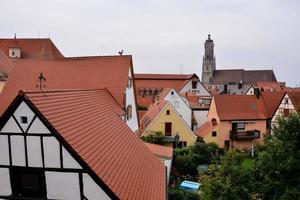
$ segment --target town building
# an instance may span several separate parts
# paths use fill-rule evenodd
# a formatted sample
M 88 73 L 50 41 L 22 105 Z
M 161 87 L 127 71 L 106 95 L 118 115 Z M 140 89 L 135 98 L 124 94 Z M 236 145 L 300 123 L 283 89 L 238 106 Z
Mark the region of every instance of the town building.
M 0 199 L 70 199 L 75 200 L 98 199 L 128 199 L 163 200 L 167 199 L 167 179 L 166 168 L 160 160 L 155 157 L 126 124 L 123 119 L 124 111 L 118 102 L 106 88 L 101 89 L 81 90 L 21 91 L 8 107 L 1 118 L 0 125 Z
M 220 147 L 225 148 L 249 149 L 252 145 L 263 144 L 264 136 L 271 134 L 272 120 L 278 107 L 284 96 L 284 92 L 264 92 L 253 95 L 214 95 L 208 114 L 208 121 L 195 131 L 196 136 L 203 138 L 205 142 L 216 142 Z
M 273 71 L 274 70 L 255 70 L 233 69 L 221 70 L 216 68 L 216 59 L 214 53 L 214 43 L 209 34 L 208 39 L 205 41 L 204 46 L 205 50 L 203 58 L 202 69 L 202 83 L 210 90 L 216 90 L 220 93 L 227 94 L 242 94 L 237 90 L 243 90 L 244 87 L 248 88 L 249 87 L 260 81 L 269 81 L 276 82 L 277 80 Z M 231 91 L 227 85 L 236 85 L 232 87 Z
M 14 61 L 19 59 L 28 58 L 64 58 L 63 54 L 62 54 L 51 40 L 50 38 L 18 38 L 1 38 L 0 41 L 0 93 L 14 65 Z
M 141 136 L 145 136 L 159 132 L 164 136 L 164 140 L 171 142 L 173 144 L 173 148 L 179 147 L 179 148 L 187 146 L 194 144 L 197 138 L 193 132 L 188 125 L 172 105 L 172 104 L 166 101 L 160 100 L 153 103 L 155 104 L 150 105 L 149 109 L 140 121 L 140 128 Z
M 52 89 L 56 90 L 61 89 L 91 89 L 106 88 L 126 113 L 124 117 L 128 126 L 134 131 L 138 131 L 138 119 L 136 105 L 135 89 L 133 78 L 133 72 L 132 57 L 124 55 L 122 56 L 106 56 L 84 57 L 55 58 L 43 59 L 22 59 L 15 61 L 14 66 L 0 96 L 0 113 L 3 113 L 9 104 L 14 98 L 18 91 L 22 89 L 33 90 L 39 90 Z

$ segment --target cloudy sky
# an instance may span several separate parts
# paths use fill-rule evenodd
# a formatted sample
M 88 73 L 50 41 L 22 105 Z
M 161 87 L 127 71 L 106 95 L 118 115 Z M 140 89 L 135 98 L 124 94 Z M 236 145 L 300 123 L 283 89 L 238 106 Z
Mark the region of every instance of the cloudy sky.
M 180 0 L 93 0 L 1 0 L 0 13 L 0 37 L 12 37 L 16 32 L 18 37 L 50 37 L 65 56 L 98 55 L 107 55 L 116 54 L 119 50 L 124 49 L 124 53 L 133 55 L 135 72 L 158 73 L 194 73 L 201 74 L 202 57 L 204 52 L 203 44 L 209 33 L 215 43 L 215 51 L 218 69 L 240 68 L 251 69 L 273 69 L 279 81 L 285 81 L 292 86 L 300 86 L 300 0 Z

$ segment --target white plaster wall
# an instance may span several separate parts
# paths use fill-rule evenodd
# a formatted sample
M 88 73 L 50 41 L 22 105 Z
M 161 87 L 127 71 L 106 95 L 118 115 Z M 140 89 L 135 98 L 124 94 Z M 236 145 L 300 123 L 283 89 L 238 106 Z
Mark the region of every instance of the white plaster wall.
M 45 174 L 46 180 L 47 194 L 47 198 L 50 199 L 55 199 L 74 200 L 80 200 L 80 192 L 79 179 L 79 175 L 76 173 L 55 172 L 52 172 L 46 171 Z
M 171 170 L 172 164 L 172 159 L 166 159 L 165 158 L 164 163 L 167 168 L 167 183 L 169 183 Z
M 26 131 L 35 114 L 33 112 L 25 102 L 22 102 L 16 110 L 15 109 L 14 115 L 16 119 L 22 128 L 24 132 Z M 26 122 L 28 123 L 21 123 L 21 119 L 19 118 L 22 116 L 27 116 L 28 121 Z
M 170 90 L 168 94 L 165 96 L 164 100 L 170 102 L 172 105 L 181 116 L 191 129 L 192 121 L 192 111 L 190 108 L 178 94 L 174 89 Z M 172 95 L 171 93 L 173 90 L 174 94 Z
M 4 126 L 1 131 L 1 132 L 14 133 L 22 133 L 21 129 L 18 126 L 16 122 L 13 118 L 14 117 L 10 117 L 10 118 Z
M 41 148 L 41 144 L 40 137 L 32 136 L 27 136 L 27 143 L 28 161 L 28 166 L 31 167 L 41 167 L 43 166 L 42 161 Z
M 24 137 L 22 136 L 11 136 L 11 146 L 12 160 L 12 164 L 16 166 L 25 166 L 25 150 Z
M 59 143 L 55 137 L 44 137 L 43 139 L 44 147 L 45 164 L 45 168 L 46 167 L 60 168 L 60 150 Z
M 46 134 L 50 134 L 50 132 L 46 127 L 41 121 L 38 117 L 36 117 L 31 126 L 29 130 L 28 129 L 28 133 L 34 134 L 35 133 Z
M 195 92 L 194 94 L 196 95 L 205 96 L 211 96 L 207 89 L 201 84 L 199 80 L 198 79 L 197 87 L 196 89 L 192 89 L 192 80 L 191 80 L 178 92 L 181 93 L 196 91 Z
M 10 178 L 9 169 L 7 168 L 0 168 L 0 195 L 7 196 L 12 194 L 11 187 Z
M 135 96 L 133 85 L 130 88 L 126 87 L 126 107 L 127 109 L 127 105 L 132 105 L 132 117 L 131 119 L 127 121 L 127 125 L 131 128 L 132 131 L 134 131 L 138 130 L 138 119 L 136 107 Z M 130 69 L 129 68 L 129 72 L 128 76 L 132 78 L 132 74 Z M 132 81 L 134 81 L 133 78 Z
M 63 146 L 62 150 L 63 156 L 63 168 L 81 169 L 81 167 L 78 163 L 70 154 Z
M 247 95 L 254 95 L 254 87 L 250 87 L 252 88 L 249 88 L 246 94 Z
M 8 136 L 6 135 L 0 135 L 0 165 L 7 165 L 11 164 L 9 162 L 9 151 L 8 140 Z
M 208 116 L 208 110 L 199 110 L 199 111 L 197 110 L 192 111 L 194 112 L 194 115 L 196 120 L 198 124 L 197 123 L 197 127 L 199 127 L 205 123 L 208 119 L 207 114 Z
M 83 174 L 83 189 L 85 197 L 90 200 L 108 200 L 110 199 L 108 195 L 100 188 L 88 174 Z

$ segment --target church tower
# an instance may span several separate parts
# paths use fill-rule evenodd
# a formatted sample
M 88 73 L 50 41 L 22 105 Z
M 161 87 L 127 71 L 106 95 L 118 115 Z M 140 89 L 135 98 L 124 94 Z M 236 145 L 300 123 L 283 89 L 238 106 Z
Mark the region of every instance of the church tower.
M 210 36 L 211 35 L 208 35 L 208 39 L 206 40 L 204 45 L 205 49 L 204 58 L 203 56 L 202 73 L 202 83 L 206 86 L 208 86 L 213 75 L 213 71 L 216 69 L 216 65 L 214 53 L 214 45 L 213 41 Z

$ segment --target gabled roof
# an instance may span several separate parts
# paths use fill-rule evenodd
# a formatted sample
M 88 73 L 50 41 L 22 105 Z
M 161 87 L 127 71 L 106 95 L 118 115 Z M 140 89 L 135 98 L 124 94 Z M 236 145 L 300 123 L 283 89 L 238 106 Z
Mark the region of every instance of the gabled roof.
M 178 91 L 182 88 L 193 78 L 197 78 L 199 77 L 195 74 L 135 74 L 134 76 L 137 90 L 150 89 L 154 90 L 156 89 L 173 88 L 177 91 Z
M 292 103 L 296 110 L 299 115 L 300 113 L 300 90 L 296 91 L 287 92 L 287 93 L 289 97 L 292 102 Z
M 23 98 L 39 115 L 44 123 L 46 123 L 50 130 L 62 138 L 71 149 L 79 156 L 82 161 L 95 175 L 98 179 L 108 187 L 115 196 L 113 199 L 146 199 L 150 200 L 155 199 L 166 199 L 166 171 L 164 166 L 133 133 L 120 116 L 125 113 L 106 89 L 100 89 L 98 90 L 82 90 L 33 92 L 21 92 L 18 98 Z
M 149 143 L 144 143 L 151 152 L 155 155 L 159 157 L 162 157 L 171 159 L 173 156 L 173 148 L 171 147 L 169 147 L 161 145 Z
M 214 95 L 214 99 L 216 106 L 218 115 L 221 120 L 252 120 L 267 119 L 272 118 L 281 102 L 284 96 L 284 92 L 262 92 L 258 99 L 255 95 Z
M 202 137 L 203 138 L 213 130 L 213 127 L 210 121 L 207 121 L 194 131 L 194 132 L 198 137 Z
M 281 88 L 281 84 L 280 82 L 268 81 L 260 81 L 256 83 L 256 87 L 260 89 L 263 89 L 265 91 L 282 91 L 283 89 Z
M 30 90 L 35 90 L 38 83 L 38 77 L 42 72 L 47 81 L 42 85 L 46 85 L 46 89 L 97 89 L 106 87 L 122 107 L 124 106 L 124 94 L 126 89 L 129 70 L 132 66 L 132 60 L 131 56 L 100 56 L 96 57 L 86 57 L 68 58 L 46 59 L 21 59 L 15 62 L 15 66 L 6 83 L 0 96 L 0 115 L 16 95 L 15 94 L 21 89 Z
M 210 99 L 213 97 L 209 96 L 203 96 L 195 95 L 191 93 L 185 93 L 183 94 L 182 92 L 181 96 L 185 98 L 186 100 L 187 98 L 188 103 L 190 108 L 195 109 L 201 109 L 208 110 L 210 106 L 211 105 L 206 105 L 200 102 L 200 99 Z
M 258 82 L 259 81 L 277 81 L 274 73 L 273 70 L 254 70 L 234 69 L 230 69 L 226 70 L 214 70 L 213 75 L 213 76 L 210 81 L 210 84 L 217 85 L 223 85 L 232 82 L 238 83 L 241 82 L 245 84 L 254 84 Z
M 150 106 L 148 110 L 140 120 L 141 129 L 142 131 L 146 129 L 158 115 L 164 108 L 168 103 L 168 102 L 162 100 L 158 100 L 160 101 L 157 101 L 151 105 Z
M 9 55 L 9 48 L 13 47 L 17 47 L 21 49 L 21 58 L 59 58 L 64 57 L 51 40 L 52 39 L 46 38 L 7 38 L 8 39 L 4 38 L 0 39 L 0 48 L 8 57 Z

